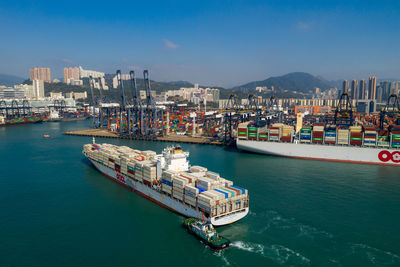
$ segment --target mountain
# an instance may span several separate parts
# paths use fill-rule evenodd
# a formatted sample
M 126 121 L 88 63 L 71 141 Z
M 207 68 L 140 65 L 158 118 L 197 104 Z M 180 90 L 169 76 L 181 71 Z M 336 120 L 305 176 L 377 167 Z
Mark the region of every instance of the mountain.
M 232 88 L 235 91 L 245 91 L 249 92 L 255 90 L 256 87 L 263 87 L 265 86 L 269 88 L 273 85 L 275 90 L 280 91 L 286 90 L 291 91 L 295 91 L 303 93 L 310 93 L 317 87 L 323 90 L 331 87 L 331 83 L 319 77 L 316 77 L 308 73 L 302 72 L 294 72 L 282 76 L 272 77 L 265 80 L 249 82 L 249 83 Z
M 22 83 L 25 79 L 17 76 L 4 74 L 0 74 L 0 85 L 11 86 L 15 86 L 13 85 Z

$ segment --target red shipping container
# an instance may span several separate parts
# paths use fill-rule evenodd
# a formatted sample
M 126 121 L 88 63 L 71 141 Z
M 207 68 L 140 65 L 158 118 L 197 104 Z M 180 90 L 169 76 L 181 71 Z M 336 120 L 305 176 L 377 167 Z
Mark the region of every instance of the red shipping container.
M 143 180 L 143 183 L 146 185 L 151 186 L 151 183 L 149 181 L 145 180 Z
M 257 140 L 257 138 L 255 137 L 248 137 L 249 140 Z
M 362 141 L 351 140 L 350 143 L 352 145 L 361 146 L 362 145 Z
M 313 137 L 322 138 L 323 136 L 323 132 L 313 132 L 312 135 Z
M 191 182 L 192 184 L 192 179 L 182 174 L 180 174 L 180 177 L 188 180 L 190 184 Z
M 226 188 L 235 192 L 236 192 L 237 195 L 240 195 L 241 193 L 241 191 L 237 189 L 227 186 L 226 187 Z
M 270 136 L 279 136 L 279 133 L 270 133 Z
M 361 138 L 362 137 L 362 133 L 351 133 L 351 137 Z
M 291 140 L 291 137 L 289 136 L 282 136 L 281 139 L 281 141 L 288 142 L 292 141 Z
M 336 142 L 334 141 L 325 141 L 325 144 L 336 144 Z
M 109 158 L 109 161 L 114 163 L 115 162 L 114 159 Z
M 313 139 L 312 143 L 317 143 L 322 144 L 323 142 L 324 141 L 314 140 Z
M 267 138 L 263 138 L 259 137 L 259 140 L 262 141 L 267 141 L 269 139 Z

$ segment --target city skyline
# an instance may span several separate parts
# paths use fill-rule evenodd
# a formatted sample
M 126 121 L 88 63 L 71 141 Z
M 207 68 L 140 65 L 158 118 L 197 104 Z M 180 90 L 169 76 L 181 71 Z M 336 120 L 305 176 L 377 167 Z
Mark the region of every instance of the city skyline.
M 150 4 L 140 3 L 127 3 L 115 6 L 100 2 L 72 3 L 68 5 L 50 2 L 32 3 L 21 1 L 15 2 L 3 1 L 0 5 L 0 23 L 9 26 L 0 28 L 0 36 L 7 36 L 0 45 L 1 53 L 0 73 L 28 77 L 27 69 L 37 66 L 51 67 L 53 78 L 62 78 L 64 67 L 81 66 L 107 73 L 114 73 L 117 68 L 126 73 L 131 69 L 140 70 L 149 69 L 152 80 L 169 81 L 183 80 L 227 88 L 247 82 L 298 71 L 304 71 L 328 80 L 355 79 L 372 76 L 388 79 L 400 79 L 399 67 L 400 57 L 396 44 L 400 39 L 397 33 L 400 25 L 397 15 L 400 9 L 400 3 L 393 1 L 376 3 L 371 1 L 358 2 L 352 1 L 339 1 L 332 3 L 286 1 L 277 3 L 260 1 L 250 3 L 233 1 L 191 3 L 176 1 L 170 4 L 154 1 Z M 26 47 L 26 40 L 30 40 L 30 45 Z M 390 41 L 381 41 L 390 37 Z

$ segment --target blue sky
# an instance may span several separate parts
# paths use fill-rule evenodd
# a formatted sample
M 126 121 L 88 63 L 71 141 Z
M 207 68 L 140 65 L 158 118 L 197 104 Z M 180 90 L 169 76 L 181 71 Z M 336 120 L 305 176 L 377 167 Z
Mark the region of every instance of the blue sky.
M 51 66 L 53 79 L 62 77 L 62 67 L 80 65 L 86 68 L 112 73 L 119 68 L 125 73 L 132 68 L 139 70 L 149 68 L 151 78 L 162 81 L 186 80 L 203 84 L 229 87 L 254 80 L 258 80 L 295 71 L 303 71 L 329 79 L 359 79 L 373 74 L 380 78 L 400 78 L 400 1 L 244 1 L 189 1 L 53 1 L 15 1 L 1 0 L 0 5 L 0 73 L 11 74 L 27 77 L 31 66 Z

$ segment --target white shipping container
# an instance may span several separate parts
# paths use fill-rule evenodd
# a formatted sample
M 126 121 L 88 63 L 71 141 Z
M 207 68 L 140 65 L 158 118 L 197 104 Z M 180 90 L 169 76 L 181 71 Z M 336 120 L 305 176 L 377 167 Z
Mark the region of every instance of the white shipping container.
M 207 168 L 200 166 L 191 166 L 190 169 L 190 171 L 194 173 L 201 172 L 207 172 Z
M 215 200 L 203 194 L 199 194 L 197 200 L 198 198 L 198 202 L 200 203 L 204 203 L 208 205 L 210 205 L 210 206 L 215 204 Z
M 221 177 L 220 176 L 218 173 L 207 171 L 206 176 L 211 179 L 213 180 L 217 180 Z
M 199 192 L 198 188 L 195 187 L 190 185 L 186 185 L 184 189 L 185 193 L 190 193 L 190 195 L 192 195 L 197 196 Z

